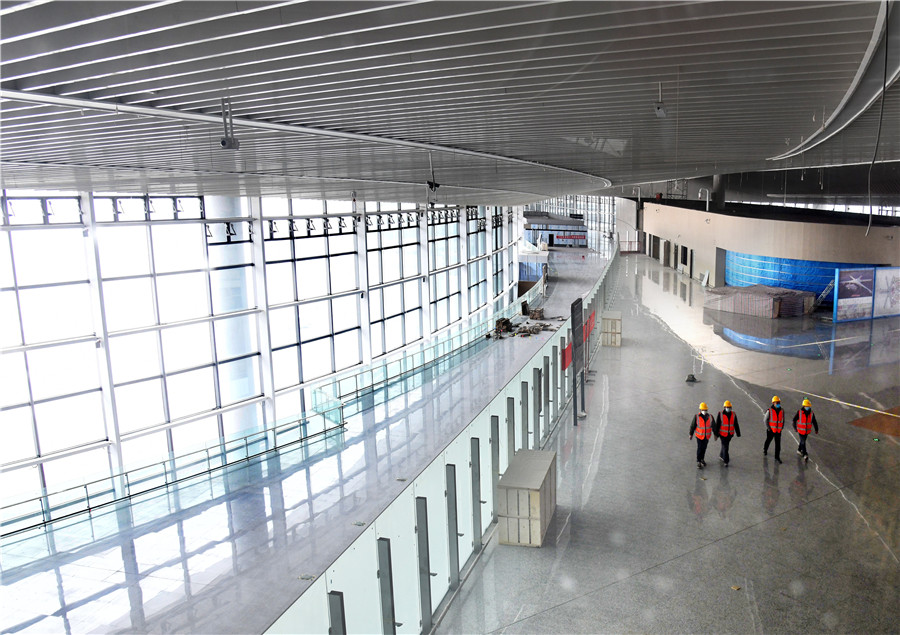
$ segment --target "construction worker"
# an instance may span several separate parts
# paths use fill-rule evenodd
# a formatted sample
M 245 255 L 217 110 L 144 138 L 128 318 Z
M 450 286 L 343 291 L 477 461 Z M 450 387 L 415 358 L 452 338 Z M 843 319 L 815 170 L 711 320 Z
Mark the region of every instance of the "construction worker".
M 780 464 L 781 463 L 780 454 L 781 438 L 784 422 L 784 415 L 779 396 L 772 396 L 771 407 L 767 409 L 763 419 L 766 426 L 766 440 L 764 446 L 764 456 L 766 455 L 771 442 L 775 439 L 775 461 Z
M 698 469 L 702 469 L 706 464 L 704 459 L 706 450 L 709 440 L 712 435 L 712 418 L 709 414 L 707 404 L 703 402 L 699 404 L 700 412 L 693 416 L 690 428 L 689 439 L 696 436 L 697 444 L 697 465 Z
M 718 413 L 713 428 L 713 433 L 721 441 L 721 448 L 719 457 L 726 467 L 729 465 L 729 447 L 731 440 L 734 436 L 740 436 L 740 432 L 737 415 L 732 409 L 732 405 L 730 401 L 726 400 L 723 405 L 723 410 Z
M 793 424 L 794 430 L 799 434 L 799 442 L 797 454 L 802 456 L 804 461 L 808 461 L 808 455 L 806 447 L 806 439 L 812 429 L 818 434 L 818 424 L 815 415 L 811 409 L 811 403 L 809 399 L 805 398 L 802 403 L 802 408 L 793 416 Z

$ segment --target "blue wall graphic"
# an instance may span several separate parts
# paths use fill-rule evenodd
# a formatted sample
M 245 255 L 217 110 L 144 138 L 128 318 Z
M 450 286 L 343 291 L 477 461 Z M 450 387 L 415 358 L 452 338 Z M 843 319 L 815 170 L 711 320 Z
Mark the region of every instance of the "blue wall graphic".
M 871 267 L 874 265 L 767 257 L 730 251 L 726 251 L 725 284 L 731 286 L 748 286 L 757 284 L 821 293 L 829 283 L 835 279 L 835 268 Z

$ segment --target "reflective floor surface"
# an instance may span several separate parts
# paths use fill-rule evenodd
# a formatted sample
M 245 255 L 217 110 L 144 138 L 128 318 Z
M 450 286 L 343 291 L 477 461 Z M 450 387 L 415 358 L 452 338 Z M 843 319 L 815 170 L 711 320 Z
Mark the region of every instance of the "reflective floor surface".
M 456 436 L 551 335 L 547 332 L 531 337 L 488 341 L 432 369 L 373 394 L 362 413 L 349 419 L 345 433 L 272 454 L 115 508 L 109 508 L 5 540 L 0 551 L 0 629 L 4 632 L 72 633 L 101 632 L 255 633 L 264 631 L 310 585 L 310 579 L 321 574 L 399 492 Z M 576 294 L 585 293 L 595 282 L 604 261 L 600 254 L 562 249 L 553 255 L 554 278 L 545 305 L 548 314 L 563 314 Z
M 893 319 L 836 326 L 810 318 L 761 325 L 732 315 L 703 313 L 703 287 L 645 257 L 628 255 L 615 308 L 623 313 L 623 347 L 601 349 L 595 379 L 587 392 L 587 418 L 577 427 L 561 425 L 552 444 L 558 455 L 558 506 L 541 549 L 498 545 L 494 532 L 436 630 L 442 633 L 694 633 L 896 632 L 900 621 L 900 487 L 900 438 L 875 431 L 864 423 L 884 411 L 900 406 L 900 321 Z M 773 394 L 781 396 L 790 420 L 805 395 L 811 398 L 821 431 L 809 439 L 809 463 L 801 461 L 793 429 L 783 434 L 781 464 L 761 452 L 765 437 L 762 415 Z M 689 421 L 701 400 L 717 412 L 726 398 L 733 402 L 743 435 L 731 444 L 729 468 L 719 463 L 719 442 L 710 442 L 704 470 L 696 467 L 696 443 L 688 439 Z M 684 382 L 690 372 L 700 381 Z

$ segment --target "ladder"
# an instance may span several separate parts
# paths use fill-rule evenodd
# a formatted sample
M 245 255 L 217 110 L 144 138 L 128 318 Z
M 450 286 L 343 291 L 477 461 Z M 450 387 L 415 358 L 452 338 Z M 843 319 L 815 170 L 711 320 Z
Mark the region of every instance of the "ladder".
M 812 309 L 813 313 L 829 295 L 834 288 L 835 283 L 833 278 L 819 295 L 815 301 L 813 305 Z

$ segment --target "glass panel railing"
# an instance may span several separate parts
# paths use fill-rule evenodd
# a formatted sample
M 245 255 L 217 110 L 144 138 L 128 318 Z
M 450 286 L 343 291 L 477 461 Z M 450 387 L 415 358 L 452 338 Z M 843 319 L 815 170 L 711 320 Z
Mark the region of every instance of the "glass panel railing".
M 494 321 L 502 317 L 510 318 L 520 314 L 522 305 L 535 306 L 543 295 L 547 282 L 546 278 L 542 278 L 538 283 L 509 306 L 485 319 L 466 326 L 458 326 L 425 341 L 384 357 L 363 368 L 357 368 L 331 376 L 322 382 L 314 384 L 314 389 L 342 400 L 353 398 L 382 386 L 386 383 L 402 378 L 404 374 L 419 370 L 425 366 L 462 351 L 469 346 L 479 341 L 494 328 Z
M 81 513 L 89 513 L 98 508 L 123 499 L 145 494 L 194 478 L 204 477 L 212 472 L 257 456 L 319 436 L 334 433 L 343 429 L 343 406 L 339 400 L 322 397 L 317 404 L 318 411 L 303 419 L 295 418 L 284 420 L 270 430 L 254 431 L 249 434 L 222 442 L 204 449 L 129 470 L 125 472 L 53 492 L 27 500 L 6 505 L 1 508 L 0 533 L 5 536 Z M 122 483 L 117 490 L 116 482 Z

